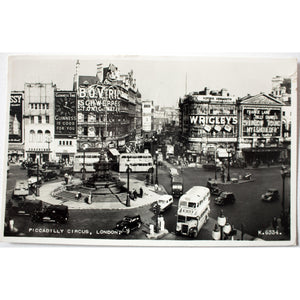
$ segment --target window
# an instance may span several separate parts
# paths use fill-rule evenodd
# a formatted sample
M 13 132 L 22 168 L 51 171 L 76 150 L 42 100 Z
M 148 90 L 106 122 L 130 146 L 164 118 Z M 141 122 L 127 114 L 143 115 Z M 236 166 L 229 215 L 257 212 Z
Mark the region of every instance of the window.
M 285 111 L 281 112 L 283 113 L 283 116 L 285 116 Z
M 46 107 L 46 109 L 49 109 L 49 104 L 47 102 Z
M 48 123 L 49 125 L 50 121 L 50 117 L 48 116 L 46 116 L 46 123 Z
M 45 103 L 43 103 L 42 106 L 43 109 L 45 109 Z
M 69 144 L 72 145 L 72 141 L 70 141 Z
M 63 145 L 65 145 L 65 141 L 63 141 Z
M 63 144 L 62 143 L 61 139 L 59 142 L 59 145 Z
M 86 113 L 84 116 L 84 122 L 87 122 L 88 120 L 88 115 Z
M 35 109 L 37 109 L 37 104 L 35 104 Z
M 88 135 L 88 127 L 84 127 L 83 130 L 83 135 Z
M 30 130 L 29 137 L 29 141 L 31 142 L 35 142 L 35 131 L 34 130 Z
M 38 130 L 37 135 L 37 142 L 42 142 L 43 134 L 42 130 Z
M 38 116 L 38 123 L 41 124 L 42 122 L 42 116 Z
M 34 116 L 32 116 L 30 117 L 31 123 L 32 124 L 34 124 Z

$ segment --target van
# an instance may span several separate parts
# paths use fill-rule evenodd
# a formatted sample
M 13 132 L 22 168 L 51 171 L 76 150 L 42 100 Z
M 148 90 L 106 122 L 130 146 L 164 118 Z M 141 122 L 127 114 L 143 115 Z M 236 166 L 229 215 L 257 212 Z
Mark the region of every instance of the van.
M 25 197 L 29 195 L 29 186 L 27 180 L 17 180 L 14 188 L 12 198 L 16 199 L 17 198 L 21 198 Z

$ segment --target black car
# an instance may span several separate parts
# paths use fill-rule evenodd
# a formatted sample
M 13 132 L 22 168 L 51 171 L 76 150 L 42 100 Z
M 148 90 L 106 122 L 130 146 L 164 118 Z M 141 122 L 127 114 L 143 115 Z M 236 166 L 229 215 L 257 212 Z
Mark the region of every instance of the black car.
M 229 203 L 233 204 L 235 201 L 235 197 L 233 193 L 231 192 L 227 192 L 223 191 L 216 199 L 215 197 L 214 203 L 218 205 L 223 205 Z
M 270 202 L 279 200 L 279 192 L 278 190 L 273 188 L 269 188 L 268 191 L 261 196 L 261 200 L 266 202 Z
M 53 179 L 57 179 L 58 177 L 58 175 L 56 171 L 52 170 L 46 170 L 42 172 L 42 177 L 44 181 L 48 181 Z
M 21 201 L 16 204 L 12 204 L 11 210 L 14 215 L 27 215 L 31 216 L 32 215 L 38 211 L 41 211 L 43 206 L 42 201 L 38 200 L 30 200 L 24 199 L 26 200 Z
M 129 235 L 132 230 L 138 229 L 141 227 L 142 223 L 140 216 L 141 215 L 138 215 L 134 216 L 126 216 L 120 221 L 116 224 L 116 231 L 117 229 L 120 233 L 124 233 L 128 235 Z
M 35 212 L 32 216 L 32 221 L 35 222 L 54 222 L 63 224 L 67 223 L 69 217 L 68 206 L 62 205 L 51 205 L 47 207 L 40 211 Z
M 58 170 L 62 168 L 62 165 L 60 163 L 54 162 L 45 162 L 42 166 L 43 169 L 50 169 L 54 170 L 54 169 Z

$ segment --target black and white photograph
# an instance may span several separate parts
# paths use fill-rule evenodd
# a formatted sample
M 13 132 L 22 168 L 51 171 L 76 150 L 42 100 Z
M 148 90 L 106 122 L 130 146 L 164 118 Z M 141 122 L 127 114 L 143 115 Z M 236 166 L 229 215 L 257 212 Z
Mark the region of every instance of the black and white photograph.
M 296 244 L 297 71 L 297 57 L 251 57 L 85 56 L 10 55 L 8 59 L 7 101 L 1 108 L 7 110 L 6 129 L 7 135 L 2 200 L 1 239 L 6 242 L 21 243 L 96 245 L 173 246 L 275 246 Z

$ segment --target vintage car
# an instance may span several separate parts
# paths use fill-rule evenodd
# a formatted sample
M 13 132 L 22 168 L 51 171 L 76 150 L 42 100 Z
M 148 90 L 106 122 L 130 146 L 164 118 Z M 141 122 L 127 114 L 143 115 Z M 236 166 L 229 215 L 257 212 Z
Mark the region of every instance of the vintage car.
M 116 230 L 118 230 L 120 234 L 124 233 L 128 235 L 130 234 L 132 230 L 138 229 L 141 227 L 142 223 L 140 216 L 141 215 L 138 215 L 134 216 L 126 216 L 120 221 L 116 224 Z
M 26 200 L 21 201 L 16 204 L 13 204 L 11 210 L 12 211 L 14 215 L 28 215 L 30 216 L 37 212 L 42 210 L 43 205 L 41 200 L 28 199 L 24 199 Z
M 61 164 L 57 162 L 45 162 L 42 166 L 43 169 L 49 169 L 56 170 L 54 169 L 58 170 L 62 168 L 62 164 Z
M 214 180 L 208 180 L 207 182 L 207 186 L 210 190 L 211 195 L 215 195 L 218 196 L 220 195 L 222 191 L 221 189 Z
M 173 196 L 171 195 L 161 195 L 157 202 L 154 202 L 153 207 L 158 206 L 160 207 L 160 212 L 162 213 L 166 211 L 166 210 L 172 206 L 173 202 Z
M 214 203 L 218 205 L 224 205 L 228 203 L 229 203 L 233 204 L 235 201 L 235 197 L 233 193 L 231 192 L 223 191 L 216 199 L 215 197 Z
M 52 222 L 64 224 L 68 222 L 69 216 L 68 206 L 62 205 L 50 205 L 39 211 L 35 212 L 32 216 L 32 221 L 35 222 Z
M 56 171 L 52 170 L 46 170 L 42 172 L 42 177 L 44 181 L 48 181 L 53 179 L 57 179 L 58 177 L 58 175 Z
M 14 199 L 18 198 L 22 198 L 28 195 L 29 195 L 29 185 L 27 181 L 28 180 L 17 180 L 13 191 L 12 198 Z
M 279 194 L 278 190 L 273 188 L 269 188 L 268 191 L 261 196 L 261 200 L 266 202 L 270 202 L 279 200 Z

